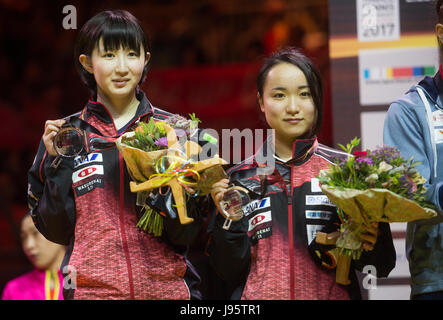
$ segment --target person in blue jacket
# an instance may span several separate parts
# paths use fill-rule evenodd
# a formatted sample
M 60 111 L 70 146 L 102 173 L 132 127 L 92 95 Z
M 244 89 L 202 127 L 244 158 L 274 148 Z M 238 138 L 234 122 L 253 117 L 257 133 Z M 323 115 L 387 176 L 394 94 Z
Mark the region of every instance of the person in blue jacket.
M 384 144 L 398 148 L 405 159 L 413 158 L 421 163 L 417 168 L 423 177 L 427 179 L 427 198 L 437 206 L 439 213 L 436 218 L 407 223 L 406 249 L 411 277 L 411 299 L 443 299 L 443 220 L 440 213 L 443 209 L 443 95 L 443 69 L 441 63 L 439 70 L 434 77 L 427 76 L 400 98 L 391 104 L 387 113 L 384 125 Z M 441 53 L 443 48 L 443 0 L 437 0 L 436 7 L 438 22 L 435 29 Z

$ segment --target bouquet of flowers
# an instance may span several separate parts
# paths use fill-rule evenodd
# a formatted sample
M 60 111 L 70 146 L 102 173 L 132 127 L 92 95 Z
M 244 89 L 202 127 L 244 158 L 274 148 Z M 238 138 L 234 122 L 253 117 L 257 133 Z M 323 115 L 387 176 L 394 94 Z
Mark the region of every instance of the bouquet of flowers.
M 345 159 L 339 160 L 327 170 L 322 170 L 318 178 L 320 182 L 322 190 L 338 208 L 337 212 L 342 222 L 339 235 L 336 241 L 336 247 L 340 249 L 339 254 L 350 259 L 359 259 L 362 252 L 361 242 L 359 235 L 363 230 L 363 226 L 369 226 L 374 222 L 407 222 L 435 217 L 437 214 L 435 205 L 425 199 L 426 188 L 424 184 L 426 180 L 419 173 L 415 167 L 419 164 L 412 159 L 404 160 L 397 149 L 386 146 L 370 151 L 356 151 L 351 155 L 353 149 L 360 143 L 360 139 L 355 138 L 346 146 L 338 145 L 350 155 Z M 345 270 L 340 270 L 337 262 L 337 283 L 348 284 L 347 275 L 349 271 L 349 262 Z
M 165 120 L 155 121 L 151 118 L 148 123 L 140 122 L 135 129 L 123 135 L 115 142 L 125 161 L 132 180 L 130 184 L 131 192 L 137 192 L 137 204 L 143 206 L 143 215 L 136 226 L 156 236 L 161 236 L 163 227 L 163 218 L 168 214 L 174 219 L 176 215 L 174 210 L 177 210 L 181 224 L 191 223 L 194 219 L 187 215 L 186 204 L 187 198 L 199 196 L 209 193 L 213 182 L 225 173 L 221 166 L 227 162 L 217 156 L 213 158 L 195 162 L 194 157 L 200 153 L 201 147 L 190 138 L 197 133 L 199 119 L 192 113 L 189 120 L 179 115 L 173 115 Z M 159 202 L 153 196 L 153 192 L 157 196 L 165 196 L 171 192 L 175 204 L 156 206 Z M 167 191 L 162 191 L 163 187 L 167 187 Z

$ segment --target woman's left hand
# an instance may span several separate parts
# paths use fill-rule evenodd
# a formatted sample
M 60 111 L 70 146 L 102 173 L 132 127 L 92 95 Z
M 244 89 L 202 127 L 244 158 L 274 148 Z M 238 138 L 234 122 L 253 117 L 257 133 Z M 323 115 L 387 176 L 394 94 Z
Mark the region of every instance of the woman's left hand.
M 360 235 L 361 240 L 363 241 L 362 248 L 366 251 L 370 251 L 374 249 L 375 244 L 377 240 L 378 230 L 378 222 L 374 222 L 370 224 L 372 225 L 371 226 L 367 226 L 363 225 L 364 230 Z

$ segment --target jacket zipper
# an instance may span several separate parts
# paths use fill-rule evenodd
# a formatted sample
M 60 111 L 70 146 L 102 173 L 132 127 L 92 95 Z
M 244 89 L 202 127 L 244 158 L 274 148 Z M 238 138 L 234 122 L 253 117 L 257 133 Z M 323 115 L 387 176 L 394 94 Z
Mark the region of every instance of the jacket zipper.
M 289 296 L 290 300 L 295 300 L 295 270 L 294 259 L 295 255 L 294 234 L 294 223 L 293 207 L 294 187 L 293 187 L 295 171 L 295 165 L 290 163 L 290 191 L 286 194 L 288 194 L 288 226 L 289 248 L 289 256 L 290 288 Z M 297 161 L 306 159 L 311 151 L 317 144 L 316 139 L 312 146 L 306 152 L 303 157 L 297 158 Z M 296 143 L 293 143 L 292 153 L 294 156 L 295 152 Z
M 288 227 L 289 249 L 289 259 L 290 259 L 289 263 L 290 285 L 290 291 L 289 296 L 290 300 L 294 300 L 295 298 L 294 290 L 295 286 L 294 269 L 295 268 L 294 263 L 294 240 L 293 227 L 294 223 L 293 218 L 293 185 L 294 167 L 295 166 L 291 165 L 290 178 L 290 187 L 291 189 L 288 195 Z
M 132 270 L 132 266 L 130 260 L 129 251 L 127 242 L 126 231 L 124 220 L 124 162 L 123 157 L 119 152 L 119 159 L 120 179 L 120 183 L 119 212 L 120 228 L 123 247 L 127 266 L 128 274 L 129 289 L 130 293 L 130 299 L 133 300 L 135 299 L 134 292 L 134 287 Z
M 124 218 L 124 162 L 123 156 L 120 152 L 118 155 L 119 159 L 119 179 L 120 177 L 119 186 L 119 219 L 121 238 L 125 256 L 127 267 L 128 273 L 129 295 L 130 300 L 135 300 L 133 275 L 128 246 Z M 102 105 L 109 115 L 112 120 L 113 126 L 117 133 L 118 134 L 115 124 L 112 117 L 106 107 Z M 84 113 L 86 110 L 86 106 L 82 111 L 80 118 L 85 121 Z M 137 118 L 138 119 L 150 113 L 149 112 Z M 134 119 L 131 124 L 135 121 L 137 120 Z
M 290 300 L 294 300 L 294 289 L 295 285 L 294 272 L 294 239 L 293 228 L 294 224 L 292 212 L 292 181 L 291 184 L 291 192 L 289 196 L 288 194 L 288 226 L 289 248 L 289 298 Z M 292 167 L 291 169 L 291 177 L 292 175 Z

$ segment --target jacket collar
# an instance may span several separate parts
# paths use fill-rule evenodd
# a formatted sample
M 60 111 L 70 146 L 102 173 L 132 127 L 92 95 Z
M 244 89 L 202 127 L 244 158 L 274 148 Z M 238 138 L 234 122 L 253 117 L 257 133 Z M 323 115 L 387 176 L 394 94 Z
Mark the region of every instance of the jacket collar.
M 430 99 L 435 103 L 437 103 L 438 99 L 438 97 L 440 97 L 440 101 L 443 101 L 443 78 L 442 80 L 443 72 L 442 65 L 440 65 L 439 70 L 436 74 L 432 77 L 427 76 L 421 80 L 418 84 L 418 86 L 422 87 L 425 91 Z M 414 90 L 414 86 L 413 88 L 409 91 Z
M 298 139 L 293 142 L 292 151 L 292 158 L 286 161 L 284 161 L 278 157 L 278 155 L 275 156 L 277 161 L 284 164 L 301 164 L 308 160 L 311 157 L 315 150 L 318 144 L 317 139 L 318 138 L 314 137 L 307 139 Z
M 86 118 L 91 114 L 97 117 L 102 121 L 108 124 L 114 123 L 112 117 L 109 111 L 106 106 L 101 103 L 96 101 L 96 97 L 89 100 L 85 108 L 87 113 Z M 137 98 L 140 102 L 137 108 L 135 119 L 145 115 L 153 113 L 153 108 L 151 104 L 147 98 L 144 92 L 140 90 L 137 90 L 136 95 Z
M 294 141 L 293 146 L 292 157 L 293 158 L 286 162 L 302 163 L 309 159 L 312 155 L 315 150 L 315 148 L 318 144 L 316 136 L 312 138 L 308 139 L 298 139 Z
M 262 146 L 257 154 L 253 156 L 251 164 L 245 165 L 235 166 L 228 171 L 228 175 L 239 184 L 251 191 L 257 194 L 263 194 L 263 183 L 262 179 L 266 179 L 267 192 L 280 192 L 286 189 L 285 182 L 276 167 L 269 166 L 269 164 L 263 162 L 264 159 L 269 159 L 266 152 L 270 146 L 273 150 L 273 146 L 268 143 L 272 140 L 268 138 Z M 316 149 L 318 143 L 316 137 L 309 139 L 300 139 L 293 142 L 293 157 L 288 161 L 284 162 L 277 159 L 273 158 L 278 163 L 285 165 L 299 165 L 309 160 Z M 258 175 L 258 169 L 266 167 L 272 169 L 265 175 L 262 174 Z M 270 154 L 269 157 L 274 157 L 274 154 Z M 238 171 L 234 169 L 238 167 Z

